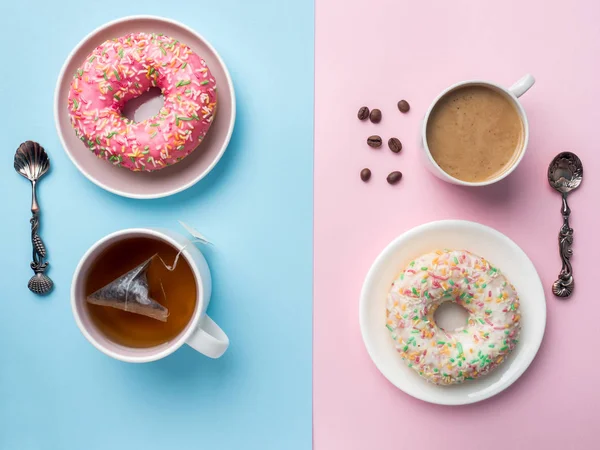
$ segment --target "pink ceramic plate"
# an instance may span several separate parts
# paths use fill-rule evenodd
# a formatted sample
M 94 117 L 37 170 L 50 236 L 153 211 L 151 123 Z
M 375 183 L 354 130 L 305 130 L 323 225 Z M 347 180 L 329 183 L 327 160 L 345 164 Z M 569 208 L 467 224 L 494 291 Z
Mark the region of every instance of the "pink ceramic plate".
M 147 16 L 133 16 L 116 20 L 102 26 L 91 33 L 71 52 L 62 69 L 58 79 L 55 93 L 54 112 L 58 134 L 65 151 L 76 166 L 88 179 L 104 189 L 116 194 L 132 198 L 148 199 L 168 196 L 189 188 L 208 174 L 222 156 L 230 140 L 234 125 L 236 110 L 234 90 L 229 73 L 224 63 L 214 48 L 200 35 L 186 26 L 175 21 L 159 17 Z M 163 33 L 184 42 L 205 59 L 217 83 L 218 89 L 218 107 L 216 117 L 205 139 L 198 148 L 181 162 L 154 173 L 140 173 L 113 166 L 105 161 L 98 159 L 75 135 L 70 123 L 67 108 L 68 93 L 72 75 L 92 50 L 106 40 L 124 35 L 129 32 L 146 32 Z

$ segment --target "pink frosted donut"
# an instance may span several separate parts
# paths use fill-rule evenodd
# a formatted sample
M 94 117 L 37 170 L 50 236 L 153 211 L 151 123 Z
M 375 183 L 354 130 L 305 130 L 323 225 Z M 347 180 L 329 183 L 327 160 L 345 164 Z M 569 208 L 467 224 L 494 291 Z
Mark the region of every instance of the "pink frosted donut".
M 98 157 L 133 171 L 156 171 L 181 160 L 192 152 L 204 138 L 213 120 L 217 102 L 216 84 L 205 62 L 186 45 L 173 38 L 160 34 L 133 33 L 122 37 L 106 41 L 94 50 L 76 72 L 69 93 L 68 106 L 71 122 L 76 134 Z M 124 117 L 121 112 L 124 105 L 127 101 L 139 96 L 154 86 L 160 87 L 164 98 L 164 105 L 156 116 L 138 123 Z

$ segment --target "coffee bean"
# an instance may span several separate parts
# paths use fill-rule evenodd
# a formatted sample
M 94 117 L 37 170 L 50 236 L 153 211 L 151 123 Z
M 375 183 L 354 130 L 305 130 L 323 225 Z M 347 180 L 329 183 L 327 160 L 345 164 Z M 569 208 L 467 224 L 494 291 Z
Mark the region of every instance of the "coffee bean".
M 371 177 L 371 173 L 370 169 L 366 168 L 364 168 L 360 173 L 360 177 L 363 182 L 367 182 L 370 178 Z
M 369 117 L 371 122 L 374 123 L 378 123 L 381 121 L 382 115 L 381 111 L 378 109 L 374 109 L 370 112 L 370 116 Z
M 409 111 L 410 110 L 410 106 L 408 102 L 405 100 L 400 100 L 397 105 L 400 112 L 405 113 Z
M 400 140 L 397 138 L 393 137 L 388 140 L 388 145 L 391 151 L 395 153 L 399 153 L 402 149 L 402 145 Z
M 393 171 L 395 172 L 392 172 L 388 175 L 387 180 L 388 183 L 393 185 L 398 183 L 401 179 L 402 177 L 402 173 L 398 171 Z
M 360 108 L 357 115 L 359 120 L 366 120 L 369 116 L 369 108 L 365 106 L 364 106 Z
M 373 136 L 368 137 L 367 142 L 368 145 L 373 148 L 377 148 L 381 147 L 382 143 L 382 139 L 381 137 L 377 135 L 373 135 Z

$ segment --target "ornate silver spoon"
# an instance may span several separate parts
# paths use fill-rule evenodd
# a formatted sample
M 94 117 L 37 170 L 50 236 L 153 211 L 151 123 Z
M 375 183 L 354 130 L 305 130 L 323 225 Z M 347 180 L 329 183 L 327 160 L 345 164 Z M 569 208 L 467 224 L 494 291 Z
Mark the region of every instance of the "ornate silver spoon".
M 559 297 L 569 297 L 572 293 L 574 289 L 574 282 L 572 268 L 570 261 L 572 255 L 573 231 L 569 224 L 570 209 L 567 202 L 567 197 L 569 193 L 579 187 L 582 181 L 583 175 L 583 167 L 581 161 L 574 153 L 568 152 L 564 152 L 557 155 L 551 163 L 548 169 L 548 178 L 550 185 L 562 195 L 562 207 L 563 225 L 559 234 L 559 249 L 562 262 L 562 268 L 558 278 L 553 284 L 553 294 Z
M 50 167 L 50 163 L 47 155 L 42 146 L 35 142 L 31 141 L 26 141 L 20 145 L 15 154 L 14 161 L 14 167 L 16 171 L 24 177 L 31 181 L 32 187 L 32 204 L 31 208 L 32 216 L 30 220 L 31 226 L 31 238 L 33 250 L 33 260 L 30 265 L 35 274 L 29 281 L 28 288 L 33 292 L 40 295 L 48 293 L 53 288 L 53 281 L 44 273 L 49 263 L 44 261 L 46 254 L 46 248 L 38 233 L 40 210 L 37 200 L 36 193 L 36 186 L 41 177 L 46 174 Z

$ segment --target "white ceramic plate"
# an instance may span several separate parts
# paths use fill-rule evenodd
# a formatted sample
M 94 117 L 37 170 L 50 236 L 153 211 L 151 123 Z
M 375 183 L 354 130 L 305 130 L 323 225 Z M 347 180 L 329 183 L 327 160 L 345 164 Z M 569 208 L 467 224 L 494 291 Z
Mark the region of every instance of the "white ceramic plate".
M 544 291 L 535 267 L 525 253 L 511 240 L 500 232 L 478 223 L 456 220 L 446 220 L 421 225 L 406 232 L 390 243 L 377 258 L 368 273 L 361 293 L 359 314 L 361 331 L 368 352 L 377 367 L 387 379 L 404 392 L 416 398 L 433 403 L 451 405 L 474 403 L 488 398 L 504 390 L 521 376 L 535 357 L 543 338 L 546 321 L 546 307 Z M 501 269 L 516 288 L 521 302 L 521 320 L 522 328 L 519 343 L 508 359 L 488 375 L 459 385 L 439 386 L 429 383 L 403 362 L 395 349 L 390 332 L 385 326 L 386 297 L 392 283 L 406 264 L 417 256 L 440 248 L 465 249 L 484 257 Z
M 232 135 L 236 112 L 234 88 L 227 68 L 215 49 L 200 35 L 183 24 L 165 18 L 149 16 L 132 16 L 110 22 L 98 28 L 83 39 L 67 58 L 57 81 L 54 103 L 54 112 L 56 127 L 63 147 L 74 164 L 89 180 L 106 190 L 127 197 L 145 199 L 169 196 L 192 186 L 207 175 L 221 158 L 226 149 Z M 218 106 L 214 121 L 201 145 L 181 162 L 153 173 L 132 172 L 122 168 L 113 166 L 105 161 L 99 159 L 76 137 L 69 120 L 67 109 L 68 95 L 72 75 L 93 49 L 108 39 L 122 36 L 128 33 L 141 32 L 162 33 L 180 40 L 186 44 L 206 61 L 216 81 L 218 89 Z

